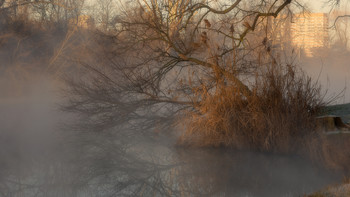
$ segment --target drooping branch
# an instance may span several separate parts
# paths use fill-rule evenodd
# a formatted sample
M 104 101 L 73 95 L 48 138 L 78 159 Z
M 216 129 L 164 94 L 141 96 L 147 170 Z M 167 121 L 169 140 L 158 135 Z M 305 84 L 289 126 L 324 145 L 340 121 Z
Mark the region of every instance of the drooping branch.
M 185 61 L 189 61 L 203 66 L 206 67 L 214 69 L 218 71 L 231 81 L 242 91 L 243 95 L 247 97 L 251 95 L 251 91 L 244 83 L 231 73 L 226 71 L 226 70 L 217 65 L 202 61 L 198 59 L 190 57 L 189 58 L 182 56 L 183 60 Z
M 137 56 L 138 61 L 137 66 L 133 65 L 128 65 L 135 68 L 145 69 L 145 73 L 139 72 L 138 81 L 143 81 L 144 85 L 141 85 L 140 94 L 145 96 L 146 99 L 156 100 L 169 103 L 178 104 L 179 102 L 173 99 L 161 85 L 167 77 L 168 73 L 183 67 L 196 67 L 208 71 L 205 76 L 214 81 L 206 81 L 204 86 L 216 87 L 212 84 L 220 85 L 224 81 L 238 89 L 240 95 L 247 98 L 251 96 L 252 92 L 247 84 L 241 78 L 246 76 L 250 71 L 250 60 L 240 63 L 240 67 L 231 68 L 227 67 L 226 54 L 231 53 L 237 50 L 238 54 L 237 58 L 240 59 L 247 53 L 253 49 L 240 46 L 243 42 L 248 34 L 256 29 L 262 17 L 277 17 L 282 10 L 292 2 L 292 0 L 284 0 L 279 6 L 277 0 L 271 1 L 266 7 L 266 12 L 257 10 L 253 8 L 249 11 L 242 11 L 238 6 L 241 0 L 237 0 L 225 9 L 220 10 L 212 8 L 209 4 L 201 3 L 191 5 L 191 1 L 183 1 L 172 4 L 170 1 L 150 0 L 140 0 L 138 6 L 140 6 L 139 12 L 130 12 L 126 10 L 126 17 L 120 23 L 124 37 L 120 39 L 125 45 L 131 49 L 135 49 L 144 51 L 150 54 L 149 56 Z M 217 29 L 217 24 L 210 26 L 208 19 L 210 20 L 210 14 L 214 15 L 224 15 L 234 11 L 242 12 L 243 16 L 234 15 L 238 18 L 234 23 L 243 23 L 247 17 L 253 19 L 252 24 L 248 25 L 241 29 L 238 27 L 234 30 L 228 29 L 223 25 Z M 216 46 L 211 40 L 216 40 L 210 32 L 216 32 L 219 39 L 231 39 L 235 43 L 231 45 Z M 196 76 L 196 85 L 190 84 L 186 84 L 186 88 L 195 88 L 199 84 L 203 85 L 202 76 Z M 167 63 L 172 60 L 176 60 L 171 64 Z M 202 38 L 205 32 L 207 38 Z M 205 27 L 201 25 L 204 21 Z M 186 101 L 185 105 L 191 103 Z M 120 49 L 126 51 L 124 47 Z M 188 95 L 192 92 L 189 90 Z
M 340 15 L 342 16 L 337 16 L 333 24 L 330 28 L 336 28 L 336 24 L 339 19 L 344 18 L 350 18 L 350 15 Z
M 196 4 L 192 7 L 195 7 L 193 8 L 193 12 L 196 12 L 197 10 L 204 9 L 204 8 L 209 10 L 211 12 L 215 14 L 226 14 L 228 13 L 238 6 L 238 4 L 243 0 L 235 0 L 237 1 L 230 6 L 230 7 L 223 10 L 218 10 L 213 8 L 208 5 L 201 3 Z
M 276 18 L 281 11 L 288 5 L 293 1 L 291 0 L 285 0 L 285 2 L 281 5 L 279 6 L 275 12 L 270 12 L 264 13 L 258 12 L 254 19 L 253 24 L 251 25 L 247 25 L 245 31 L 241 34 L 240 35 L 240 44 L 239 42 L 238 47 L 242 42 L 243 40 L 246 36 L 248 32 L 253 31 L 254 31 L 257 25 L 257 23 L 260 17 L 265 17 L 272 16 Z

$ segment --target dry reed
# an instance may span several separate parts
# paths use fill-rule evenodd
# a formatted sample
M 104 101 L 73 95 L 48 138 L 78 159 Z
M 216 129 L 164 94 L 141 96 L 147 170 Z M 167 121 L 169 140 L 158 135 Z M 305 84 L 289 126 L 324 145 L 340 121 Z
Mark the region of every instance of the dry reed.
M 335 164 L 330 161 L 329 145 L 323 133 L 319 131 L 315 118 L 323 106 L 323 99 L 320 86 L 312 82 L 310 77 L 306 76 L 301 69 L 294 65 L 271 64 L 267 66 L 262 66 L 257 70 L 251 87 L 252 93 L 250 96 L 243 96 L 238 88 L 230 85 L 223 84 L 217 88 L 215 94 L 202 96 L 203 99 L 197 107 L 195 111 L 188 111 L 185 117 L 186 127 L 184 134 L 180 138 L 179 143 L 183 145 L 201 147 L 230 147 L 241 150 L 245 149 L 259 151 L 286 153 L 305 153 L 315 161 L 319 161 L 331 166 Z

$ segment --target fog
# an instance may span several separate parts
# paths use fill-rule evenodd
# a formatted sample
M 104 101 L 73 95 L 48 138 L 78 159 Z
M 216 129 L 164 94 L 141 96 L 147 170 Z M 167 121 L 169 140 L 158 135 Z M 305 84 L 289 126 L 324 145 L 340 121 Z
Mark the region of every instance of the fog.
M 139 43 L 136 38 L 144 36 L 144 28 L 122 32 L 123 39 L 113 35 L 107 19 L 105 33 L 98 28 L 86 27 L 71 27 L 72 18 L 57 15 L 57 21 L 46 18 L 46 12 L 39 9 L 34 13 L 42 15 L 42 21 L 25 19 L 0 9 L 0 14 L 7 15 L 8 21 L 0 19 L 0 74 L 0 196 L 23 197 L 40 196 L 45 197 L 78 196 L 203 196 L 286 197 L 307 195 L 333 184 L 340 183 L 346 173 L 341 168 L 331 169 L 303 154 L 274 152 L 273 145 L 269 151 L 236 150 L 230 147 L 188 147 L 177 142 L 184 128 L 174 124 L 173 117 L 165 113 L 169 111 L 179 112 L 180 107 L 170 106 L 178 101 L 175 97 L 184 95 L 190 98 L 194 95 L 190 77 L 187 86 L 177 82 L 181 71 L 193 75 L 182 62 L 186 62 L 189 58 L 171 49 L 169 43 L 161 43 L 162 39 L 153 43 L 153 37 L 144 39 L 145 43 Z M 300 56 L 297 63 L 307 74 L 320 83 L 325 96 L 324 100 L 327 104 L 350 103 L 350 81 L 349 52 L 330 49 L 328 52 L 316 51 L 313 58 Z M 199 48 L 192 46 L 194 54 L 203 52 L 213 38 L 203 40 L 203 28 L 198 22 L 196 33 Z M 270 64 L 271 48 L 259 40 L 259 54 L 265 54 Z M 208 87 L 214 87 L 214 73 L 204 68 L 202 74 L 210 79 Z M 203 85 L 206 80 L 201 75 L 193 77 Z M 233 26 L 226 26 L 226 31 L 234 34 Z M 169 67 L 167 58 L 173 58 L 175 63 Z M 160 100 L 151 100 L 153 90 Z M 260 66 L 254 63 L 247 73 Z M 173 103 L 166 105 L 163 99 L 170 99 Z M 188 42 L 179 38 L 175 44 Z M 173 79 L 166 78 L 170 72 L 174 74 Z M 69 80 L 83 82 L 71 85 Z M 209 35 L 211 25 L 205 24 Z M 215 50 L 230 50 L 217 46 Z M 290 135 L 282 139 L 295 140 Z M 229 62 L 222 61 L 224 68 Z M 152 72 L 161 74 L 154 77 Z M 285 71 L 294 76 L 294 72 Z M 172 91 L 163 86 L 172 87 Z M 122 102 L 129 99 L 134 102 Z M 131 96 L 140 97 L 133 100 Z M 247 62 L 243 61 L 242 69 Z M 154 80 L 151 85 L 148 79 Z M 71 16 L 79 16 L 78 12 Z M 75 96 L 80 99 L 71 100 Z M 217 24 L 212 23 L 212 29 Z
M 178 146 L 176 137 L 179 131 L 154 132 L 154 129 L 132 128 L 122 125 L 103 131 L 93 131 L 81 124 L 75 124 L 81 120 L 77 115 L 62 111 L 61 107 L 67 99 L 61 79 L 49 73 L 41 72 L 26 72 L 25 78 L 17 78 L 12 76 L 22 76 L 23 72 L 19 69 L 14 71 L 8 70 L 1 75 L 0 100 L 0 196 L 243 196 L 262 197 L 299 196 L 311 193 L 331 184 L 338 183 L 343 177 L 343 172 L 327 170 L 320 165 L 301 156 L 233 150 L 222 148 L 187 148 Z M 326 95 L 330 98 L 342 90 L 350 71 L 346 64 L 348 57 L 344 55 L 340 61 L 330 58 L 324 60 L 315 58 L 302 60 L 303 69 L 315 79 L 319 79 L 320 84 L 330 90 Z M 334 102 L 347 102 L 350 95 L 346 91 L 344 96 Z
M 322 89 L 325 96 L 325 101 L 334 104 L 350 103 L 350 89 L 349 91 L 350 84 L 350 70 L 349 63 L 350 59 L 348 50 L 343 50 L 337 50 L 339 51 L 330 50 L 325 53 L 317 54 L 313 57 L 309 58 L 301 58 L 302 69 L 310 76 L 322 86 Z
M 235 151 L 227 149 L 189 149 L 177 146 L 174 139 L 170 136 L 160 134 L 153 137 L 141 136 L 135 137 L 134 132 L 125 128 L 117 128 L 108 132 L 85 132 L 69 125 L 75 122 L 73 115 L 59 111 L 59 105 L 64 99 L 60 94 L 61 84 L 47 76 L 40 76 L 34 75 L 28 80 L 16 86 L 25 89 L 20 95 L 11 91 L 12 83 L 5 84 L 6 89 L 1 89 L 3 94 L 0 101 L 0 136 L 1 144 L 0 171 L 1 175 L 0 186 L 1 196 L 147 196 L 280 196 L 298 196 L 310 193 L 327 185 L 336 183 L 342 178 L 343 174 L 329 171 L 312 162 L 297 156 L 278 154 Z M 124 129 L 121 133 L 118 129 Z

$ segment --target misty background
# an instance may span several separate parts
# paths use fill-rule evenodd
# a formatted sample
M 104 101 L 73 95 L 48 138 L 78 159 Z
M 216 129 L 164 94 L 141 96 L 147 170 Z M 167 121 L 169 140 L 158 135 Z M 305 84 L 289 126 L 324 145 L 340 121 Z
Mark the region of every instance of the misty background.
M 60 111 L 60 105 L 65 98 L 62 94 L 63 84 L 51 74 L 28 72 L 24 79 L 11 78 L 9 74 L 2 74 L 0 107 L 1 143 L 1 175 L 0 186 L 1 196 L 89 196 L 140 195 L 143 191 L 146 196 L 150 195 L 155 187 L 161 186 L 161 190 L 156 189 L 156 193 L 163 195 L 170 194 L 181 195 L 181 189 L 195 196 L 205 195 L 266 196 L 294 196 L 306 194 L 319 189 L 329 184 L 335 183 L 342 179 L 341 173 L 334 173 L 316 166 L 311 162 L 296 156 L 290 156 L 248 152 L 238 152 L 222 150 L 188 150 L 176 149 L 176 138 L 159 134 L 156 138 L 140 137 L 129 140 L 134 131 L 126 132 L 119 134 L 115 132 L 90 134 L 72 129 L 69 125 L 74 123 L 74 115 Z M 306 65 L 305 69 L 316 78 L 319 74 L 320 82 L 326 87 L 334 87 L 328 94 L 332 95 L 337 94 L 344 88 L 349 69 L 346 65 L 349 56 L 344 56 L 342 60 L 326 59 L 321 67 L 317 62 L 321 61 L 317 58 L 309 60 L 311 65 Z M 179 188 L 171 183 L 174 176 L 177 181 L 185 181 L 188 188 Z M 334 102 L 347 102 L 347 91 L 345 96 Z M 135 146 L 130 150 L 123 150 L 131 145 Z M 116 138 L 121 141 L 116 143 L 111 140 Z M 21 76 L 15 71 L 11 71 L 16 75 Z
M 68 98 L 65 81 L 66 77 L 80 74 L 84 77 L 84 72 L 81 68 L 82 59 L 95 63 L 104 57 L 98 57 L 105 50 L 100 44 L 109 40 L 97 39 L 99 32 L 90 32 L 84 29 L 68 31 L 64 26 L 51 27 L 44 30 L 25 23 L 8 25 L 5 20 L 0 27 L 1 36 L 0 56 L 0 196 L 184 196 L 300 196 L 321 189 L 327 185 L 339 182 L 343 177 L 343 171 L 332 171 L 298 155 L 290 155 L 245 151 L 237 151 L 224 149 L 199 148 L 187 149 L 177 145 L 178 127 L 163 132 L 153 128 L 146 128 L 135 126 L 118 125 L 106 131 L 92 131 L 86 126 L 80 124 L 81 116 L 61 110 Z M 326 51 L 317 51 L 313 58 L 300 56 L 298 60 L 306 72 L 315 80 L 319 81 L 325 94 L 325 100 L 331 104 L 350 103 L 350 66 L 350 52 L 347 45 L 334 41 L 334 45 Z M 100 28 L 106 28 L 109 19 L 102 18 L 96 20 L 101 22 Z

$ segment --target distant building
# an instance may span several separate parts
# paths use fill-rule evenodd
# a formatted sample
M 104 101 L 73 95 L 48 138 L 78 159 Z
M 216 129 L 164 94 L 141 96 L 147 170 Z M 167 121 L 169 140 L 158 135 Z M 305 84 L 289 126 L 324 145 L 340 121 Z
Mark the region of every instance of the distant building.
M 281 15 L 274 19 L 272 28 L 274 28 L 275 38 L 276 43 L 281 44 L 281 48 L 290 46 L 300 52 L 301 50 L 306 56 L 310 57 L 314 56 L 314 49 L 321 48 L 328 48 L 330 44 L 329 41 L 329 29 L 328 14 L 322 13 L 311 13 L 309 14 L 298 14 L 291 16 Z
M 322 13 L 313 13 L 309 14 L 298 14 L 293 17 L 290 25 L 291 31 L 290 33 L 292 45 L 301 49 L 305 52 L 306 56 L 311 57 L 313 56 L 312 49 L 318 48 L 329 47 L 329 43 L 328 14 Z

